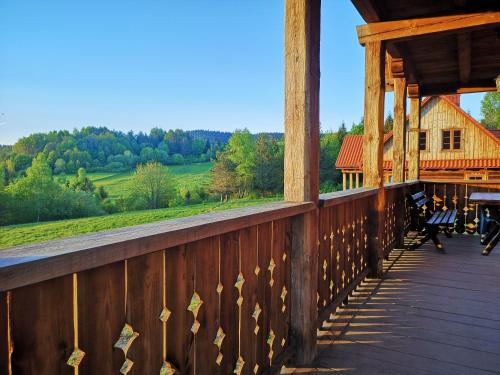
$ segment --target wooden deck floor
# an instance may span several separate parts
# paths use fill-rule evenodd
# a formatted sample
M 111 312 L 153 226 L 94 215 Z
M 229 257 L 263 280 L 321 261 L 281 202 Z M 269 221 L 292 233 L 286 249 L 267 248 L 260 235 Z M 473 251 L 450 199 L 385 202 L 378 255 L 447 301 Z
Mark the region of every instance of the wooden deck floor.
M 389 262 L 385 265 L 389 270 L 384 280 L 368 280 L 357 289 L 348 306 L 340 308 L 330 321 L 326 322 L 318 339 L 319 349 L 317 360 L 308 368 L 287 369 L 282 373 L 315 374 L 486 374 L 500 374 L 500 248 L 496 248 L 488 257 L 481 256 L 481 247 L 478 237 L 460 236 L 442 240 L 446 247 L 446 254 L 439 254 L 429 243 L 414 251 L 394 251 Z

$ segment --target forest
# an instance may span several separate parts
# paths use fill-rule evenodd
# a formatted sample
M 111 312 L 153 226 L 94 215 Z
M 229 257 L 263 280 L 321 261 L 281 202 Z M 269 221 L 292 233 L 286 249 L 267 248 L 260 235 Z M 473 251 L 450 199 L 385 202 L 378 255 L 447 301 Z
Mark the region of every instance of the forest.
M 149 133 L 124 133 L 100 127 L 87 127 L 79 130 L 38 133 L 19 139 L 13 146 L 0 146 L 0 225 L 27 223 L 111 214 L 121 212 L 180 206 L 212 201 L 226 202 L 232 199 L 250 199 L 281 196 L 283 189 L 283 158 L 284 150 L 283 133 L 251 134 L 247 129 L 237 130 L 233 133 L 201 130 L 192 131 L 152 129 Z M 321 136 L 321 184 L 323 192 L 339 189 L 340 177 L 334 166 L 346 129 L 343 124 L 337 132 L 324 132 Z M 192 165 L 203 162 L 211 162 L 208 181 L 189 188 L 176 184 L 168 169 L 178 165 Z M 125 183 L 124 194 L 112 199 L 104 186 L 96 186 L 91 177 L 96 173 L 130 171 L 131 177 Z M 353 132 L 362 132 L 362 122 L 352 127 Z

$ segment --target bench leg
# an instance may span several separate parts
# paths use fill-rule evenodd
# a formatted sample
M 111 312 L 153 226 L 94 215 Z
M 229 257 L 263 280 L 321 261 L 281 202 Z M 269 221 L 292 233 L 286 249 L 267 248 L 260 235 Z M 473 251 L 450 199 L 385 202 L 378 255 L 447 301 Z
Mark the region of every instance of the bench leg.
M 429 235 L 430 237 L 437 249 L 443 251 L 444 249 L 444 248 L 443 244 L 439 241 L 438 236 L 437 237 L 439 231 L 438 227 L 434 226 L 430 226 L 429 228 L 428 226 Z
M 482 255 L 483 255 L 487 256 L 500 240 L 500 230 L 497 230 L 494 236 L 488 244 L 484 249 L 482 253 Z
M 447 238 L 452 238 L 452 235 L 449 227 L 446 227 L 444 230 L 444 234 L 445 234 Z

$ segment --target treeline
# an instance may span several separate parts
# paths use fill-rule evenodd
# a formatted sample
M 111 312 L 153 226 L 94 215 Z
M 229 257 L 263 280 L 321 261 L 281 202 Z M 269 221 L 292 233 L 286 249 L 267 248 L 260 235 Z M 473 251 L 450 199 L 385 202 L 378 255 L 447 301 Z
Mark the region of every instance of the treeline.
M 79 168 L 84 168 L 90 172 L 116 172 L 134 169 L 137 165 L 153 161 L 166 165 L 174 165 L 212 160 L 227 141 L 229 133 L 210 131 L 195 131 L 171 130 L 167 131 L 157 128 L 152 129 L 148 134 L 141 132 L 137 133 L 131 132 L 125 133 L 108 129 L 104 127 L 86 127 L 79 130 L 69 131 L 54 131 L 47 133 L 37 133 L 20 139 L 12 146 L 0 146 L 0 168 L 6 171 L 7 178 L 12 179 L 24 173 L 38 155 L 44 155 L 53 174 L 75 174 Z

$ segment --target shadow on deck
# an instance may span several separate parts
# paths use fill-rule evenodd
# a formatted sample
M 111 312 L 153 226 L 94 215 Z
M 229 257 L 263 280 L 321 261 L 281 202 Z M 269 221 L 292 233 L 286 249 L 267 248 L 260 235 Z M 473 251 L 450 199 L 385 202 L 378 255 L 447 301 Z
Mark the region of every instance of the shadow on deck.
M 500 374 L 500 248 L 495 249 L 488 257 L 481 256 L 482 247 L 478 237 L 457 235 L 451 239 L 441 238 L 446 247 L 446 254 L 439 254 L 429 242 L 415 251 L 393 251 L 390 260 L 384 265 L 389 271 L 384 280 L 369 279 L 359 286 L 347 306 L 340 308 L 332 319 L 325 323 L 318 336 L 318 357 L 311 367 L 284 370 L 283 373 L 316 374 Z

